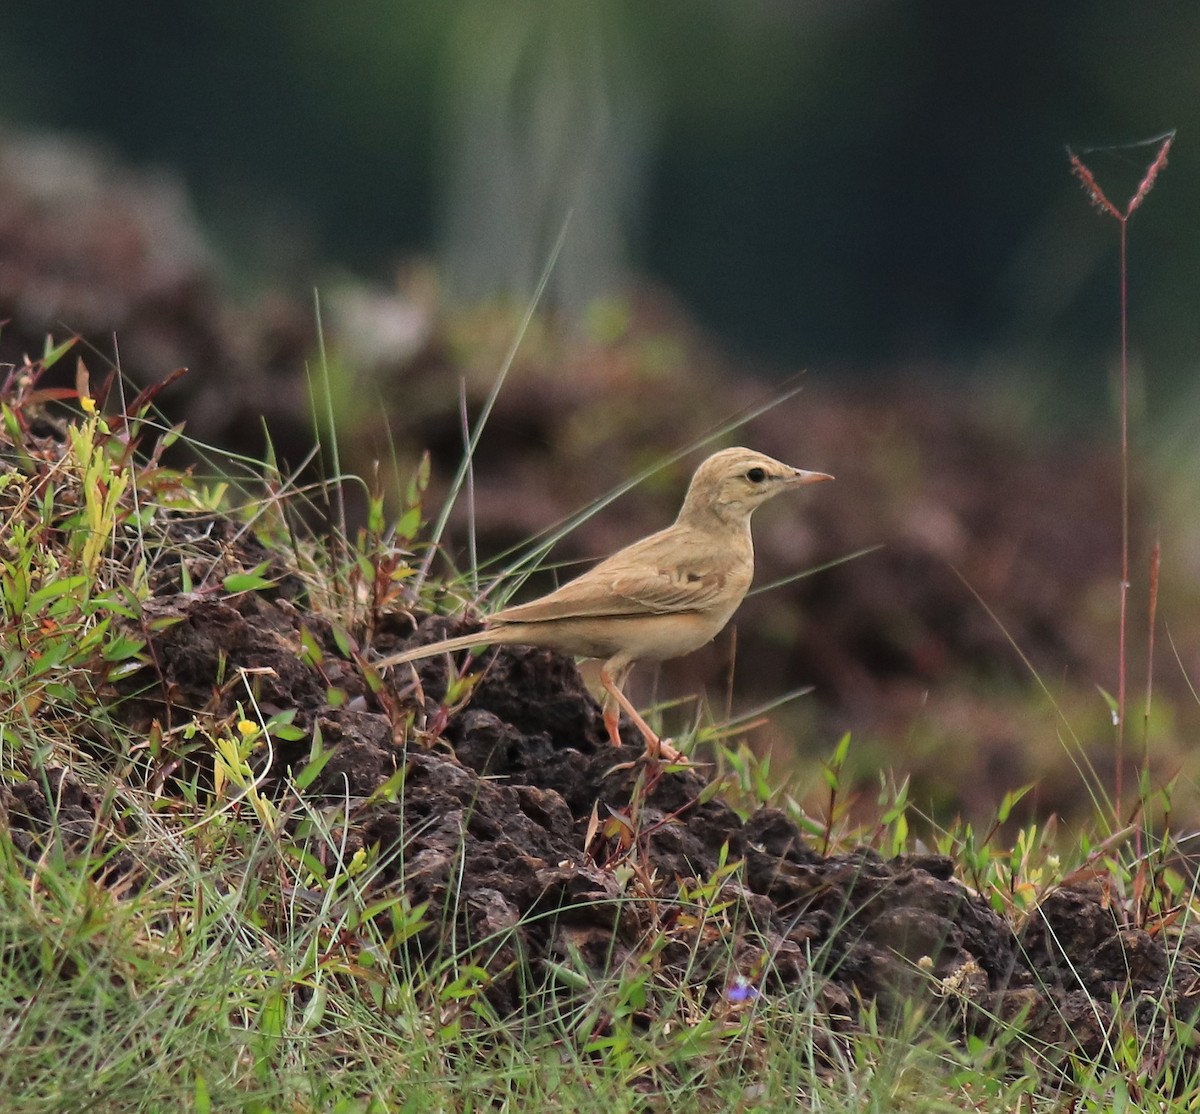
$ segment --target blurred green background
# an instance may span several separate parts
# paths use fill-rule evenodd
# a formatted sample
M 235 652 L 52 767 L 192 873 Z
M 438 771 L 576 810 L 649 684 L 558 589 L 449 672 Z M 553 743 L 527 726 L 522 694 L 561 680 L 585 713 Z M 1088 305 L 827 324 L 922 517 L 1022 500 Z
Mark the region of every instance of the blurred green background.
M 462 300 L 529 292 L 569 209 L 574 212 L 550 302 L 575 309 L 644 275 L 664 284 L 733 350 L 773 366 L 818 368 L 832 379 L 911 368 L 1054 384 L 1054 410 L 1108 403 L 1108 369 L 1117 345 L 1115 224 L 1096 215 L 1069 174 L 1064 145 L 1118 144 L 1179 128 L 1170 166 L 1131 228 L 1131 336 L 1153 410 L 1190 383 L 1200 331 L 1196 119 L 1200 111 L 1200 5 L 1082 0 L 995 6 L 916 0 L 773 0 L 559 3 L 531 0 L 364 0 L 340 6 L 308 0 L 182 0 L 169 4 L 10 0 L 0 9 L 3 115 L 10 124 L 67 129 L 106 141 L 123 156 L 181 172 L 221 250 L 247 277 L 281 276 L 302 285 L 316 259 L 382 277 L 412 254 L 436 258 L 444 290 Z M 1091 155 L 1103 183 L 1124 198 L 1145 166 L 1145 150 Z

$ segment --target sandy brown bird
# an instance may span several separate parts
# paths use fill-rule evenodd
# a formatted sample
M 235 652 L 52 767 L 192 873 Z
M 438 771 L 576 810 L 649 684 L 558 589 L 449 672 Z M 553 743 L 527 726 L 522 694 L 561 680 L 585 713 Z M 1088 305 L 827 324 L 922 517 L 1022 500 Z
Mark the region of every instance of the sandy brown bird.
M 442 653 L 492 644 L 532 645 L 603 662 L 600 677 L 607 694 L 603 718 L 613 745 L 620 745 L 618 730 L 619 709 L 624 709 L 646 740 L 648 756 L 676 759 L 679 753 L 661 741 L 621 691 L 627 672 L 636 660 L 660 661 L 688 654 L 713 639 L 727 623 L 750 587 L 754 566 L 750 519 L 756 507 L 790 488 L 834 478 L 826 474 L 794 468 L 753 450 L 733 447 L 713 454 L 697 468 L 674 524 L 622 549 L 578 577 L 540 599 L 506 608 L 487 617 L 485 630 L 406 650 L 380 660 L 378 666 L 398 665 Z

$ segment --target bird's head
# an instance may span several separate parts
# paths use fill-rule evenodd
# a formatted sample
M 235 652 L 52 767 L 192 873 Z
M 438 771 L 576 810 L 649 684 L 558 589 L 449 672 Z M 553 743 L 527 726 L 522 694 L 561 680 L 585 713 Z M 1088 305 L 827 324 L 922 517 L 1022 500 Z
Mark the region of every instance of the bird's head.
M 833 479 L 832 475 L 794 468 L 764 454 L 745 448 L 731 448 L 717 452 L 702 462 L 693 476 L 678 521 L 698 521 L 713 514 L 724 521 L 735 524 L 747 521 L 755 508 L 783 491 L 803 485 Z

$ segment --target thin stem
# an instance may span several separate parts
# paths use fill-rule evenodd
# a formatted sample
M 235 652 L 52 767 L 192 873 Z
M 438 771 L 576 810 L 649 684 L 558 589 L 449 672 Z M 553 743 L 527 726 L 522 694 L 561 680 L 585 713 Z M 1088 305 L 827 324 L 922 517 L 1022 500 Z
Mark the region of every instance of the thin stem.
M 1143 742 L 1139 792 L 1144 793 L 1144 786 L 1149 785 L 1149 736 L 1153 686 L 1156 621 L 1161 553 L 1160 541 L 1156 538 L 1151 553 L 1149 585 L 1146 692 L 1143 720 Z M 1139 825 L 1136 833 L 1135 850 L 1139 857 L 1142 853 L 1143 825 Z
M 1147 663 L 1146 695 L 1144 715 L 1144 725 L 1145 745 L 1143 757 L 1143 772 L 1148 771 L 1149 727 L 1152 705 L 1156 624 L 1161 554 L 1160 541 L 1156 538 L 1151 553 L 1149 588 L 1148 642 Z
M 465 453 L 468 465 L 465 475 L 465 486 L 467 506 L 468 555 L 472 596 L 479 595 L 479 573 L 477 543 L 477 528 L 473 456 L 466 378 L 461 376 L 459 381 L 460 395 L 460 419 Z
M 1127 284 L 1127 228 L 1130 217 L 1146 198 L 1164 167 L 1175 136 L 1173 129 L 1157 137 L 1124 146 L 1135 147 L 1157 144 L 1157 152 L 1123 211 L 1117 208 L 1104 192 L 1090 168 L 1068 147 L 1068 155 L 1073 174 L 1079 179 L 1092 203 L 1101 212 L 1114 218 L 1119 224 L 1119 263 L 1121 350 L 1121 393 L 1120 412 L 1121 434 L 1121 574 L 1119 632 L 1118 689 L 1115 722 L 1116 731 L 1115 814 L 1120 817 L 1123 784 L 1124 738 L 1126 712 L 1127 651 L 1126 646 L 1127 602 L 1130 583 L 1129 556 L 1129 456 L 1128 433 L 1128 307 Z M 1154 558 L 1152 593 L 1157 594 L 1157 548 Z M 1151 653 L 1153 637 L 1153 607 L 1152 603 L 1151 626 Z M 1147 696 L 1147 719 L 1149 710 L 1149 678 Z
M 1124 215 L 1119 222 L 1119 259 L 1121 338 L 1121 403 L 1120 407 L 1121 429 L 1121 565 L 1116 743 L 1115 800 L 1118 817 L 1121 813 L 1123 790 L 1124 733 L 1126 713 L 1126 637 L 1127 603 L 1130 577 L 1129 566 L 1129 458 L 1128 435 L 1128 319 L 1127 286 L 1127 236 L 1128 218 Z
M 1129 226 L 1128 218 L 1122 217 L 1120 222 L 1121 232 L 1121 632 L 1117 642 L 1117 748 L 1116 795 L 1117 815 L 1121 815 L 1121 801 L 1123 786 L 1124 748 L 1124 719 L 1126 715 L 1126 609 L 1129 597 L 1129 295 L 1126 252 L 1126 236 Z

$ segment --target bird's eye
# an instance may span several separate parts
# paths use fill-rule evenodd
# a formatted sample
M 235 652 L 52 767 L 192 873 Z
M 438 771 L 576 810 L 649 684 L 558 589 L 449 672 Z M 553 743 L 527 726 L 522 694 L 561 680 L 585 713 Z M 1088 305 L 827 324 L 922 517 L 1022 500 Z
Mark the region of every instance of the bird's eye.
M 746 473 L 746 477 L 752 484 L 761 484 L 766 478 L 766 473 L 764 469 L 760 467 L 753 467 Z

